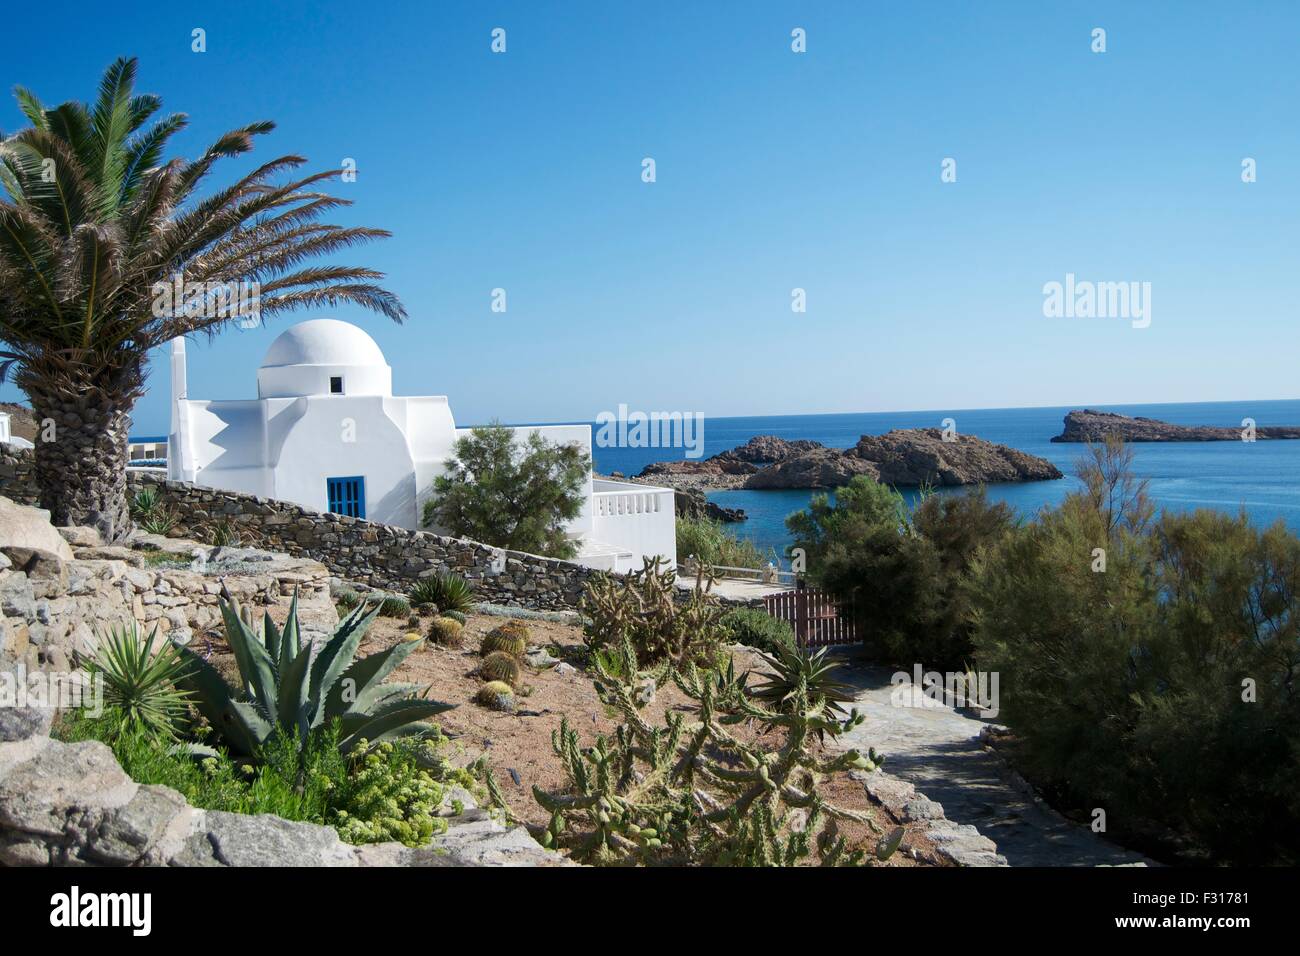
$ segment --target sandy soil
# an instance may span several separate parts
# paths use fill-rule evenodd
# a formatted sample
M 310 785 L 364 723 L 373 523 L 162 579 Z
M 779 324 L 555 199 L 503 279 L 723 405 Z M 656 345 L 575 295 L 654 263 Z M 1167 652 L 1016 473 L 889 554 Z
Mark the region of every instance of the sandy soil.
M 406 660 L 390 679 L 428 684 L 432 698 L 458 705 L 440 718 L 443 731 L 453 738 L 456 764 L 468 764 L 485 754 L 512 812 L 528 824 L 544 825 L 549 817 L 532 798 L 533 785 L 555 792 L 567 784 L 562 765 L 551 746 L 551 736 L 566 716 L 585 746 L 594 742 L 597 735 L 611 733 L 617 724 L 614 714 L 601 703 L 584 669 L 565 675 L 527 668 L 523 681 L 528 693 L 520 696 L 516 714 L 505 714 L 477 705 L 471 700 L 481 683 L 474 673 L 479 661 L 477 650 L 481 637 L 504 620 L 499 616 L 469 615 L 462 649 L 456 650 L 429 644 Z M 548 646 L 555 656 L 578 663 L 583 645 L 580 628 L 568 624 L 528 620 L 532 645 Z M 837 805 L 869 814 L 884 831 L 897 825 L 887 812 L 869 801 L 862 786 L 843 774 L 824 785 L 823 793 Z M 358 653 L 362 656 L 379 651 L 405 638 L 412 630 L 427 631 L 427 617 L 416 626 L 404 619 L 378 618 L 367 634 Z M 901 851 L 890 860 L 890 866 L 922 866 L 935 860 L 932 846 L 918 833 L 908 832 Z M 661 721 L 667 709 L 689 711 L 688 700 L 675 686 L 660 689 L 645 711 L 648 721 Z M 225 673 L 233 672 L 233 661 L 223 641 L 213 640 L 212 662 Z M 877 837 L 866 827 L 852 824 L 841 829 L 849 839 L 874 846 Z M 737 657 L 737 667 L 754 666 L 758 661 L 746 650 Z

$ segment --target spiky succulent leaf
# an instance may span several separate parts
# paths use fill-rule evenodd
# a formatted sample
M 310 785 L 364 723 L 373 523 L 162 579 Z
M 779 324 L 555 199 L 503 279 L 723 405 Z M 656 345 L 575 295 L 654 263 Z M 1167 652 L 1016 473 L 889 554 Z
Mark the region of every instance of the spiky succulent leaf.
M 298 593 L 295 587 L 284 629 L 281 635 L 279 660 L 281 670 L 287 667 L 288 663 L 297 657 L 301 649 L 301 631 L 298 618 Z
M 419 722 L 452 709 L 453 705 L 431 700 L 412 699 L 387 702 L 368 715 L 346 715 L 342 718 L 341 733 L 346 734 L 340 741 L 340 750 L 345 753 L 350 752 L 362 739 L 372 745 L 397 736 L 404 736 L 424 731 L 429 728 L 419 726 Z
M 311 649 L 308 647 L 301 650 L 282 672 L 279 694 L 278 724 L 287 727 L 296 727 L 304 713 L 310 718 L 310 703 L 308 695 Z
M 311 668 L 309 697 L 312 703 L 312 727 L 323 723 L 325 710 L 323 703 L 337 680 L 351 664 L 366 630 L 378 615 L 379 607 L 368 609 L 364 604 L 350 612 L 340 624 L 338 629 L 320 650 Z
M 413 641 L 403 641 L 385 650 L 355 661 L 346 669 L 327 695 L 324 711 L 324 720 L 329 720 L 346 712 L 362 709 L 366 706 L 363 701 L 368 690 L 377 686 L 412 653 L 424 645 L 424 639 Z
M 227 639 L 233 650 L 245 686 L 266 718 L 273 721 L 277 719 L 278 709 L 278 680 L 274 665 L 263 640 L 248 627 L 239 616 L 234 605 L 223 603 L 221 609 L 227 628 Z
M 269 658 L 278 669 L 281 661 L 281 637 L 279 631 L 271 617 L 269 611 L 265 611 L 263 622 L 263 642 Z
M 247 755 L 253 754 L 273 731 L 273 726 L 259 714 L 251 704 L 236 700 L 234 691 L 213 667 L 188 648 L 180 647 L 179 652 L 188 664 L 185 674 L 176 683 L 191 694 L 195 706 L 227 743 L 232 752 Z

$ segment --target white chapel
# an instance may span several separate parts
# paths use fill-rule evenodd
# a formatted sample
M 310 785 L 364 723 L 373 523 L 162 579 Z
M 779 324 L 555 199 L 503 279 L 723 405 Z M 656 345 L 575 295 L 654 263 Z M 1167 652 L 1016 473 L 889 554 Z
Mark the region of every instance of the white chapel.
M 375 341 L 360 327 L 335 319 L 314 319 L 291 326 L 272 342 L 257 373 L 257 399 L 210 401 L 188 397 L 184 339 L 173 340 L 171 353 L 172 407 L 167 460 L 169 478 L 209 487 L 244 492 L 404 528 L 419 528 L 424 502 L 432 493 L 433 478 L 444 471 L 457 439 L 470 430 L 457 428 L 446 396 L 393 396 L 391 369 Z M 670 489 L 588 477 L 584 509 L 567 530 L 579 546 L 579 563 L 621 572 L 640 567 L 642 556 L 660 555 L 675 564 L 674 492 Z M 535 430 L 550 442 L 574 443 L 591 453 L 590 425 L 558 425 L 517 428 L 520 438 Z

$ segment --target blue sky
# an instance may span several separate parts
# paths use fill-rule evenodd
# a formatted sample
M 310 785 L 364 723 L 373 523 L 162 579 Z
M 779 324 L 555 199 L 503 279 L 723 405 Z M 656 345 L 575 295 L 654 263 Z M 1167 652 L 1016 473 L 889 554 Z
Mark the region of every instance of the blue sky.
M 192 156 L 224 129 L 267 117 L 279 126 L 246 161 L 228 163 L 227 177 L 279 153 L 301 152 L 319 169 L 356 159 L 358 181 L 334 187 L 357 203 L 336 220 L 389 228 L 395 237 L 345 257 L 384 270 L 411 315 L 403 327 L 349 308 L 329 314 L 360 322 L 387 353 L 400 394 L 447 394 L 461 422 L 586 420 L 620 405 L 721 415 L 1295 398 L 1298 332 L 1294 283 L 1300 256 L 1300 4 L 1272 3 L 919 3 L 847 2 L 313 3 L 22 4 L 6 12 L 7 45 L 0 80 L 31 87 L 48 103 L 91 98 L 103 67 L 122 53 L 140 57 L 140 86 L 192 118 L 176 149 Z M 292 319 L 190 345 L 190 397 L 250 398 L 263 351 Z M 1042 286 L 1072 272 L 1082 279 L 1152 283 L 1151 327 L 1136 330 L 1124 319 L 1045 319 Z M 149 394 L 136 409 L 136 433 L 165 431 L 167 368 L 156 362 Z M 0 129 L 23 125 L 10 97 L 0 104 Z M 492 28 L 507 30 L 507 53 L 489 51 Z M 957 159 L 957 183 L 939 181 L 943 158 Z M 190 52 L 192 28 L 206 29 L 207 53 Z M 507 289 L 508 312 L 490 311 L 492 289 Z M 1242 158 L 1257 160 L 1258 182 L 1241 182 Z M 793 28 L 806 29 L 808 53 L 790 51 Z M 790 311 L 794 287 L 807 290 L 807 313 Z M 1107 52 L 1090 51 L 1093 27 L 1106 29 Z M 657 182 L 641 182 L 642 158 L 656 159 Z

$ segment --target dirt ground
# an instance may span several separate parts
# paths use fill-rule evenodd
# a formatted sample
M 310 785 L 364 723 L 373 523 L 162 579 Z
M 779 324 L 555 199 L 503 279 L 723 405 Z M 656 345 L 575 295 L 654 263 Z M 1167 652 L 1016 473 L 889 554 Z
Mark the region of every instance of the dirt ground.
M 452 740 L 454 762 L 467 765 L 485 754 L 512 812 L 528 824 L 545 825 L 549 817 L 532 796 L 533 785 L 548 791 L 563 790 L 567 781 L 562 765 L 552 748 L 551 737 L 566 716 L 584 746 L 594 743 L 598 735 L 612 733 L 618 723 L 612 711 L 603 705 L 583 667 L 569 674 L 526 668 L 523 683 L 528 692 L 519 696 L 515 714 L 500 713 L 472 702 L 481 681 L 475 676 L 480 639 L 505 619 L 497 616 L 470 614 L 466 623 L 463 648 L 456 650 L 429 644 L 409 657 L 389 679 L 430 685 L 429 697 L 458 706 L 439 718 L 442 729 Z M 548 647 L 554 656 L 578 665 L 583 644 L 581 630 L 575 625 L 529 619 L 530 645 Z M 822 793 L 835 805 L 869 814 L 885 832 L 897 824 L 886 810 L 870 802 L 862 786 L 842 773 L 823 785 Z M 413 631 L 427 632 L 428 617 L 416 626 L 405 619 L 377 618 L 362 642 L 358 656 L 367 656 L 402 640 Z M 937 865 L 933 848 L 921 834 L 908 831 L 900 851 L 889 860 L 891 866 Z M 650 723 L 662 721 L 667 709 L 689 712 L 688 700 L 675 685 L 660 689 L 644 712 Z M 841 830 L 850 841 L 873 847 L 878 837 L 863 825 L 841 825 Z M 212 662 L 225 673 L 233 672 L 233 660 L 223 641 L 212 640 Z M 757 666 L 758 658 L 746 650 L 737 653 L 737 669 Z M 731 728 L 738 735 L 757 736 L 757 729 Z

